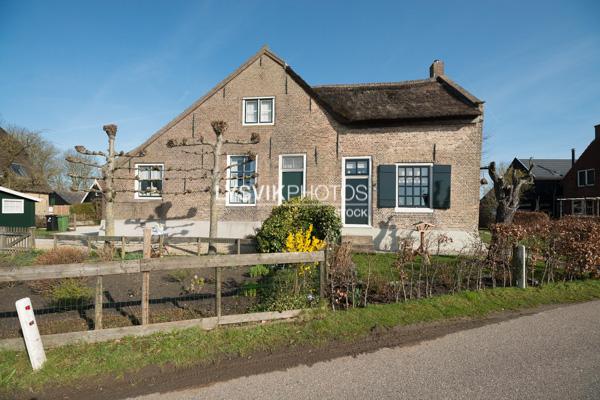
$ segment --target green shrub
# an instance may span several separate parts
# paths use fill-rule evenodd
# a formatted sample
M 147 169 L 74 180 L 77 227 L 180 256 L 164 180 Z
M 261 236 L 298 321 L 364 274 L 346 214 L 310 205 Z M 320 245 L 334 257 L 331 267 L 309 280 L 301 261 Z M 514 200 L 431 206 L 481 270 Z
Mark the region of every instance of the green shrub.
M 311 223 L 313 226 L 313 235 L 322 240 L 325 240 L 331 243 L 338 243 L 341 233 L 341 220 L 335 209 L 332 205 L 327 205 L 315 200 L 304 198 L 305 199 L 294 198 L 273 209 L 270 216 L 265 220 L 257 232 L 256 238 L 258 251 L 266 253 L 273 252 L 283 252 L 285 249 L 285 245 L 287 237 L 290 233 L 295 233 L 301 229 L 306 230 Z
M 253 266 L 249 269 L 249 273 L 250 277 L 255 278 L 259 278 L 265 276 L 269 274 L 270 270 L 267 266 L 260 264 L 258 265 Z
M 52 305 L 62 307 L 67 307 L 85 304 L 91 301 L 93 294 L 93 290 L 90 288 L 84 285 L 82 280 L 77 278 L 71 279 L 69 278 L 58 281 L 56 285 L 51 288 L 50 296 Z

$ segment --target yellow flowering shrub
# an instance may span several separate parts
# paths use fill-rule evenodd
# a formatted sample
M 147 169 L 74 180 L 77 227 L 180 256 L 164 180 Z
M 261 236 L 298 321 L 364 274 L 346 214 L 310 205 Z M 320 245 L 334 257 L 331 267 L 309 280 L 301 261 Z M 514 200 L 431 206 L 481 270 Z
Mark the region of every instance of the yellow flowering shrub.
M 302 229 L 295 233 L 289 233 L 286 240 L 286 252 L 310 252 L 322 250 L 325 246 L 325 241 L 322 240 L 312 235 L 313 226 L 311 223 L 306 231 Z M 300 266 L 298 272 L 300 276 L 310 275 L 313 271 L 317 263 L 308 263 Z

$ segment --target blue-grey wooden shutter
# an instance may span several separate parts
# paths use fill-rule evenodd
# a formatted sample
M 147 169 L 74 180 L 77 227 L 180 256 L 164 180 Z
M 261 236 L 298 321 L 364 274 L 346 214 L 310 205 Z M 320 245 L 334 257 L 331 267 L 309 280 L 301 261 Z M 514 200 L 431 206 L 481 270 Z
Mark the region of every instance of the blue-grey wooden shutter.
M 450 209 L 451 185 L 451 165 L 434 165 L 432 169 L 432 208 L 437 209 Z
M 377 203 L 379 208 L 396 208 L 396 165 L 379 165 L 378 168 L 377 197 L 378 201 Z

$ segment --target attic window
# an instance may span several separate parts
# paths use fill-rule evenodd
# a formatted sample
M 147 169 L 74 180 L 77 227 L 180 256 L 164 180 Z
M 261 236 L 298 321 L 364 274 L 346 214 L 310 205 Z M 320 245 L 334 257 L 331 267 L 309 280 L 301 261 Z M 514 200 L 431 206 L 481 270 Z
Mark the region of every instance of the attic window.
M 272 125 L 274 122 L 275 107 L 274 106 L 274 97 L 267 97 L 263 98 L 243 98 L 243 125 L 258 125 L 262 124 L 267 125 Z
M 26 170 L 25 169 L 23 165 L 16 163 L 11 163 L 10 168 L 12 172 L 19 176 L 23 177 L 27 176 Z
M 158 199 L 162 198 L 164 165 L 162 164 L 138 164 L 136 167 L 136 174 L 137 178 L 135 182 L 135 199 L 147 198 Z
M 593 186 L 594 186 L 595 182 L 595 170 L 593 169 L 589 169 L 585 170 L 578 170 L 577 173 L 577 181 L 578 187 Z

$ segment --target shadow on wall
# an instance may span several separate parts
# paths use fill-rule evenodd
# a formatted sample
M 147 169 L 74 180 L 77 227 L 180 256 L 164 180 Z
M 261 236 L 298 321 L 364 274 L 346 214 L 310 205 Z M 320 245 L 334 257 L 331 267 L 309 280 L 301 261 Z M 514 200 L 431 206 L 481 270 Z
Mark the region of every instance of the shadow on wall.
M 378 225 L 380 229 L 376 236 L 373 238 L 374 246 L 377 249 L 383 250 L 398 251 L 398 229 L 396 225 L 392 223 L 393 216 L 389 216 L 387 221 L 380 221 Z
M 133 219 L 131 218 L 124 221 L 125 225 L 135 225 L 134 229 L 142 231 L 147 223 L 159 223 L 164 226 L 164 230 L 167 236 L 182 235 L 187 235 L 191 231 L 182 228 L 193 226 L 193 223 L 187 223 L 179 225 L 167 225 L 167 221 L 188 220 L 194 218 L 198 213 L 198 209 L 195 207 L 190 207 L 185 215 L 175 216 L 169 216 L 169 212 L 173 206 L 172 202 L 164 202 L 154 208 L 154 214 L 150 214 L 146 219 L 138 218 Z

